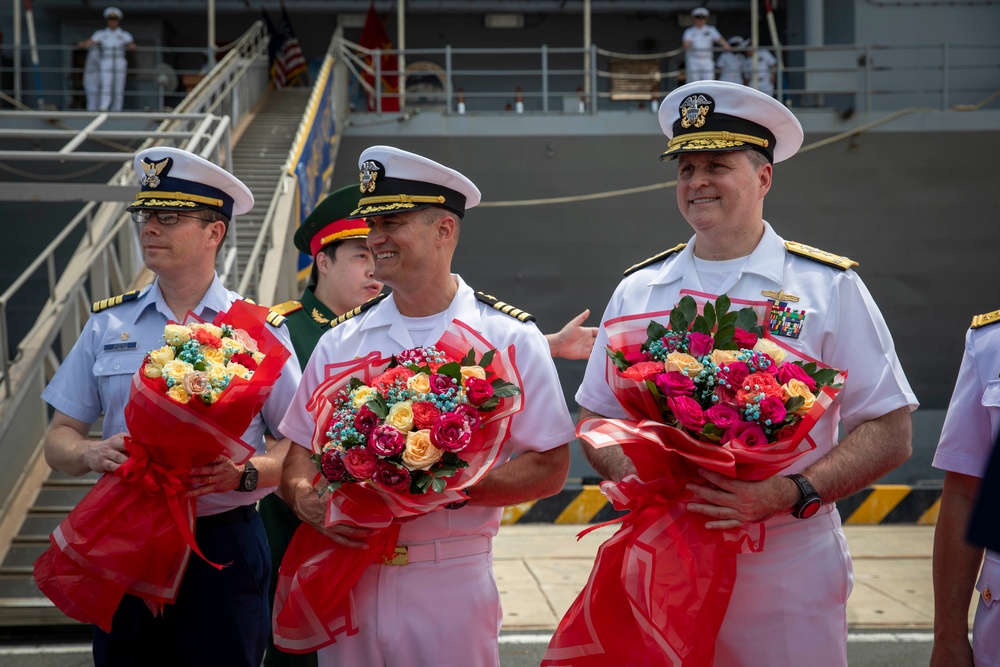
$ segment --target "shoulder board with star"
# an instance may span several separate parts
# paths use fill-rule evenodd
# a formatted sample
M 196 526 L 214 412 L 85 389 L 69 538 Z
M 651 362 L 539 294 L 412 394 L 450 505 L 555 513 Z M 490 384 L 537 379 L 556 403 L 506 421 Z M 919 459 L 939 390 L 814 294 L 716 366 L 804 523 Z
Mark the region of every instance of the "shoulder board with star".
M 291 313 L 299 310 L 303 308 L 302 303 L 296 300 L 291 300 L 275 305 L 271 306 L 269 310 L 273 313 L 283 316 L 286 316 Z
M 791 241 L 786 241 L 785 246 L 787 251 L 799 256 L 843 270 L 846 270 L 859 265 L 857 262 L 848 258 L 830 253 L 811 246 Z
M 352 318 L 365 312 L 384 300 L 389 295 L 386 293 L 382 293 L 365 302 L 359 306 L 341 315 L 335 319 L 330 321 L 331 328 L 341 324 Z
M 676 246 L 644 260 L 628 268 L 623 274 L 624 276 L 628 276 L 641 269 L 659 262 L 676 253 L 681 251 L 686 247 L 687 243 L 681 243 Z
M 497 299 L 496 297 L 477 291 L 475 294 L 477 300 L 494 308 L 523 322 L 535 322 L 535 317 L 529 313 Z
M 137 299 L 140 293 L 140 290 L 132 290 L 125 293 L 94 302 L 92 306 L 92 313 L 98 313 L 106 309 Z
M 1000 322 L 1000 310 L 996 310 L 991 312 L 974 316 L 971 323 L 970 328 L 975 329 Z

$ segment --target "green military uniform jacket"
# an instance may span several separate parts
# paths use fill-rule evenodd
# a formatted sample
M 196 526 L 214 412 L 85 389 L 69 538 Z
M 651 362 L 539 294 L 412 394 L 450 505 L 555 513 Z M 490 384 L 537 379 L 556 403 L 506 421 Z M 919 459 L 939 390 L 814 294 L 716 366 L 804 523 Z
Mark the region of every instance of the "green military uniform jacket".
M 337 316 L 314 295 L 312 288 L 307 287 L 299 300 L 289 301 L 275 306 L 270 309 L 286 317 L 286 326 L 290 334 L 292 343 L 301 366 L 304 369 L 313 350 L 324 333 L 330 329 L 330 324 Z

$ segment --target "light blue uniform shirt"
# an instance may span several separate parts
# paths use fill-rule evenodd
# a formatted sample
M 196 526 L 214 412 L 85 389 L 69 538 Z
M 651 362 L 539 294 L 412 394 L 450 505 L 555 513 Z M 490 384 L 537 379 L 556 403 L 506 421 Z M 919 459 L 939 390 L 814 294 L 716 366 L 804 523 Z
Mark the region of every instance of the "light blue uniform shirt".
M 126 431 L 124 408 L 129 398 L 131 378 L 139 370 L 146 353 L 163 345 L 163 330 L 168 321 L 178 321 L 162 295 L 157 281 L 142 291 L 138 298 L 91 315 L 76 343 L 42 394 L 42 399 L 71 418 L 90 424 L 104 413 L 102 437 L 106 438 Z M 271 330 L 291 354 L 260 413 L 241 438 L 260 453 L 265 451 L 264 433 L 266 429 L 280 439 L 279 424 L 300 381 L 301 371 L 286 329 L 282 326 Z M 253 502 L 273 491 L 275 487 L 260 487 L 254 492 L 247 493 L 236 491 L 212 494 L 198 498 L 197 512 L 198 516 L 214 514 Z M 201 320 L 210 321 L 242 297 L 226 289 L 216 275 L 201 301 L 193 311 Z

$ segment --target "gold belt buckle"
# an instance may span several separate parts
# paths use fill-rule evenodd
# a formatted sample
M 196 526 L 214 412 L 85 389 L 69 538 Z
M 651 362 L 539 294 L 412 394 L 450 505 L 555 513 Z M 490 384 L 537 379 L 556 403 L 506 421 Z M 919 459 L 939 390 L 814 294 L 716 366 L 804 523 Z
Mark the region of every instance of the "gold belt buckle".
M 401 547 L 397 546 L 394 550 L 393 557 L 384 559 L 384 564 L 389 565 L 404 565 L 408 564 L 408 549 L 405 545 Z

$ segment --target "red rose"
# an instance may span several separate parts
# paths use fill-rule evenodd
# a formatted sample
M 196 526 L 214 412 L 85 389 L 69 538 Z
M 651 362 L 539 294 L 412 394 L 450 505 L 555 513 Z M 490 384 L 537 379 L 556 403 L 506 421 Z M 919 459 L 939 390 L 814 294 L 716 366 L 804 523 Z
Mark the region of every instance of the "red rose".
M 691 398 L 683 396 L 669 397 L 667 401 L 670 409 L 683 427 L 695 431 L 700 432 L 705 424 L 705 415 L 701 407 L 698 402 Z
M 689 346 L 689 354 L 697 359 L 711 353 L 714 347 L 714 340 L 711 335 L 696 332 L 692 332 L 688 334 Z
M 684 374 L 676 371 L 672 371 L 665 373 L 661 373 L 655 377 L 655 384 L 662 394 L 667 397 L 686 396 L 690 397 L 693 393 L 695 388 L 694 382 Z
M 787 413 L 782 400 L 774 396 L 767 396 L 760 404 L 760 415 L 758 422 L 768 426 L 776 426 L 782 422 L 785 418 Z
M 406 435 L 394 427 L 389 425 L 381 425 L 376 427 L 369 435 L 368 444 L 372 451 L 379 456 L 392 456 L 403 451 L 406 443 Z
M 324 477 L 330 482 L 336 482 L 343 481 L 347 475 L 347 471 L 339 451 L 335 449 L 331 449 L 324 452 L 321 458 L 321 470 Z
M 194 329 L 191 337 L 202 345 L 207 345 L 217 349 L 222 349 L 222 340 L 202 327 Z
M 360 408 L 355 416 L 353 423 L 353 427 L 360 433 L 364 435 L 369 435 L 381 422 L 380 418 L 366 405 Z
M 740 421 L 740 415 L 737 409 L 731 405 L 725 404 L 718 404 L 712 406 L 706 411 L 705 416 L 709 422 L 722 429 L 727 430 Z
M 626 371 L 621 371 L 621 376 L 641 382 L 652 377 L 658 373 L 662 373 L 664 369 L 664 363 L 655 361 L 650 361 L 646 362 L 640 362 L 630 367 Z
M 471 441 L 471 428 L 463 416 L 453 412 L 441 415 L 435 422 L 430 431 L 430 439 L 432 444 L 440 449 L 448 451 L 462 451 Z
M 443 394 L 449 390 L 458 387 L 455 379 L 449 376 L 435 373 L 430 376 L 430 384 L 431 392 L 437 395 Z
M 357 480 L 362 481 L 370 479 L 377 468 L 378 459 L 373 451 L 363 446 L 349 448 L 341 457 L 344 465 L 348 473 Z
M 787 384 L 789 380 L 793 379 L 801 381 L 808 387 L 811 392 L 815 392 L 817 386 L 815 381 L 798 363 L 785 363 L 777 370 L 776 377 L 781 384 Z
M 380 393 L 393 386 L 400 378 L 404 381 L 415 374 L 414 372 L 403 366 L 397 366 L 387 370 L 373 379 L 369 385 L 374 388 L 380 390 Z
M 736 440 L 746 446 L 750 447 L 767 444 L 767 438 L 762 428 L 755 422 L 739 421 L 726 433 L 731 440 Z
M 625 361 L 630 366 L 634 366 L 640 363 L 645 362 L 653 361 L 652 356 L 646 350 L 625 355 Z
M 413 417 L 414 429 L 419 430 L 430 429 L 434 422 L 441 414 L 440 410 L 432 403 L 424 401 L 413 403 L 411 407 Z
M 752 350 L 759 338 L 751 332 L 737 327 L 733 336 L 733 341 L 737 344 L 738 348 Z
M 251 371 L 255 371 L 258 366 L 252 355 L 245 353 L 237 353 L 232 356 L 231 361 L 241 365 Z
M 467 377 L 465 380 L 465 390 L 467 399 L 472 405 L 476 406 L 480 405 L 493 396 L 493 387 L 488 381 L 473 377 Z
M 727 364 L 721 369 L 720 376 L 724 379 L 726 383 L 734 392 L 742 387 L 743 382 L 750 373 L 748 366 L 742 362 L 732 362 Z
M 411 478 L 409 471 L 402 467 L 385 460 L 380 460 L 373 476 L 375 483 L 388 490 L 397 493 L 404 493 L 409 491 Z
M 479 429 L 482 423 L 482 419 L 478 410 L 474 407 L 468 404 L 462 403 L 455 407 L 454 413 L 463 417 L 466 421 L 472 431 Z

